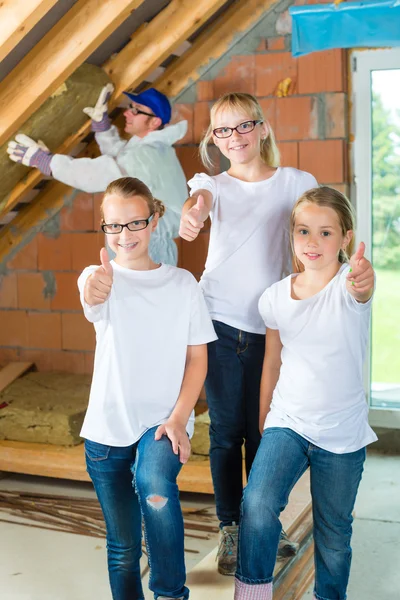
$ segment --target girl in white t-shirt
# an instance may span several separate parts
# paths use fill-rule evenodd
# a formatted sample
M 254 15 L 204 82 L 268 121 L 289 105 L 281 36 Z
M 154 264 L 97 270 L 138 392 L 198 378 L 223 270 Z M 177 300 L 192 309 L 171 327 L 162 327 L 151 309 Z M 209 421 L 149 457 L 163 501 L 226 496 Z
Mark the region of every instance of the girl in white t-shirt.
M 366 350 L 375 272 L 364 255 L 365 247 L 362 242 L 353 255 L 353 214 L 350 202 L 339 192 L 326 186 L 306 192 L 297 202 L 292 213 L 290 228 L 295 258 L 300 271 L 269 287 L 260 298 L 259 309 L 267 328 L 265 357 L 260 394 L 260 428 L 264 432 L 243 497 L 235 600 L 271 600 L 273 573 L 281 527 L 279 517 L 297 480 L 310 467 L 315 549 L 315 578 L 314 599 L 319 600 L 344 600 L 350 571 L 351 551 L 352 513 L 365 459 L 365 446 L 377 439 L 368 422 L 368 412 L 363 385 L 363 361 Z
M 177 477 L 182 466 L 189 458 L 194 418 L 193 410 L 207 371 L 207 343 L 217 339 L 207 309 L 196 279 L 188 272 L 173 266 L 153 263 L 148 252 L 150 237 L 165 209 L 142 181 L 127 177 L 111 182 L 105 193 L 102 205 L 102 229 L 106 234 L 109 247 L 115 252 L 115 259 L 110 262 L 105 248 L 101 250 L 101 266 L 86 267 L 78 281 L 85 317 L 94 324 L 96 332 L 95 364 L 88 408 L 81 433 L 85 440 L 87 469 L 95 488 L 106 521 L 109 576 L 113 600 L 144 600 L 140 571 L 143 518 L 150 569 L 150 586 L 155 598 L 187 599 L 189 595 L 185 580 L 183 519 L 179 501 Z
M 313 176 L 293 168 L 280 168 L 278 151 L 272 131 L 256 98 L 245 93 L 229 93 L 220 98 L 211 109 L 211 122 L 200 148 L 204 164 L 210 166 L 208 145 L 212 140 L 221 153 L 230 163 L 229 169 L 219 175 L 211 177 L 203 173 L 196 175 L 189 183 L 191 196 L 184 205 L 180 230 L 180 236 L 189 241 L 195 240 L 209 215 L 211 219 L 210 241 L 206 265 L 200 284 L 219 340 L 208 345 L 208 369 L 206 391 L 211 423 L 210 432 L 210 457 L 217 511 L 221 526 L 218 568 L 221 574 L 234 575 L 236 567 L 237 534 L 243 485 L 242 474 L 242 447 L 244 441 L 246 471 L 248 475 L 260 441 L 259 422 L 259 390 L 265 344 L 265 328 L 257 308 L 258 300 L 263 290 L 291 271 L 290 250 L 287 224 L 293 205 L 303 192 L 318 184 Z M 279 554 L 286 556 L 293 554 L 297 548 L 282 534 Z

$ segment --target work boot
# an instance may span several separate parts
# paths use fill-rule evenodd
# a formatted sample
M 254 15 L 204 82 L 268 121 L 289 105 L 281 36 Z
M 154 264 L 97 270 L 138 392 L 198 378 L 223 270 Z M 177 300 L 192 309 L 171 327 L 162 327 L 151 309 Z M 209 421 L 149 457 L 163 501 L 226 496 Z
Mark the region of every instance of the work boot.
M 236 571 L 238 538 L 238 525 L 233 525 L 229 526 L 223 526 L 220 531 L 220 538 L 217 556 L 218 564 L 218 572 L 223 575 L 234 576 Z
M 299 544 L 290 540 L 284 530 L 282 529 L 278 546 L 277 560 L 283 560 L 290 557 L 295 556 L 297 553 L 299 548 Z

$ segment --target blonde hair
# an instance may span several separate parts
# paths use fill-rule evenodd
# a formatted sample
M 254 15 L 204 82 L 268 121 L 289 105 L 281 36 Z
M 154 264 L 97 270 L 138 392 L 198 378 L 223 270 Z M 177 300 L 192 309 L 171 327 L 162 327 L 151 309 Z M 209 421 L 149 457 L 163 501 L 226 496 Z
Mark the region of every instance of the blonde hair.
M 161 201 L 154 198 L 149 188 L 139 179 L 130 177 L 125 177 L 112 181 L 106 188 L 100 208 L 101 219 L 101 223 L 104 224 L 104 217 L 103 208 L 104 202 L 107 196 L 113 194 L 119 195 L 124 198 L 128 198 L 134 196 L 139 196 L 145 200 L 149 208 L 151 214 L 158 213 L 161 218 L 165 211 L 165 206 Z
M 213 136 L 213 122 L 218 111 L 225 109 L 241 112 L 248 114 L 250 119 L 256 120 L 260 120 L 267 124 L 270 133 L 261 141 L 260 148 L 260 155 L 263 161 L 270 167 L 278 167 L 280 164 L 280 154 L 276 144 L 274 133 L 270 125 L 264 116 L 260 105 L 255 97 L 246 93 L 232 92 L 224 95 L 217 100 L 212 107 L 210 113 L 210 124 L 200 145 L 199 151 L 203 163 L 207 168 L 211 168 L 215 166 L 210 157 L 209 150 L 209 144 Z
M 354 210 L 349 199 L 343 194 L 337 190 L 327 186 L 320 187 L 311 189 L 304 193 L 297 201 L 293 208 L 290 219 L 290 239 L 294 262 L 297 272 L 304 270 L 302 263 L 296 257 L 294 250 L 293 236 L 297 211 L 302 204 L 309 203 L 322 207 L 328 207 L 334 210 L 337 215 L 341 229 L 342 235 L 345 236 L 349 230 L 353 231 L 355 226 L 355 219 Z M 338 259 L 340 263 L 348 262 L 350 257 L 354 253 L 355 239 L 353 235 L 349 242 L 344 250 L 340 248 Z

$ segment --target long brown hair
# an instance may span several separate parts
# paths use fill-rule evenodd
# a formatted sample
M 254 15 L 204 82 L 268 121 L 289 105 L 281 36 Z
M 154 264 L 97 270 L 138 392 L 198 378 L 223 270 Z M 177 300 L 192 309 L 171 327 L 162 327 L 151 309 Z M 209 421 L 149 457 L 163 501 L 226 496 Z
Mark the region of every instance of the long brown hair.
M 151 214 L 158 213 L 161 218 L 165 211 L 165 205 L 159 200 L 154 198 L 149 188 L 139 179 L 130 177 L 124 177 L 113 181 L 108 185 L 104 193 L 103 199 L 100 207 L 101 221 L 102 225 L 104 222 L 104 217 L 103 208 L 104 202 L 107 196 L 113 194 L 119 195 L 124 198 L 128 198 L 134 196 L 139 196 L 145 200 L 149 208 Z
M 333 188 L 325 186 L 311 189 L 304 193 L 297 201 L 293 208 L 290 219 L 290 239 L 294 262 L 297 272 L 304 270 L 303 266 L 296 256 L 294 250 L 293 235 L 295 224 L 296 214 L 300 206 L 304 203 L 311 203 L 323 207 L 328 207 L 334 210 L 337 215 L 343 236 L 349 231 L 354 230 L 355 224 L 355 219 L 354 210 L 349 199 L 345 195 Z M 349 243 L 344 250 L 340 249 L 338 259 L 341 263 L 348 262 L 350 257 L 354 252 L 355 240 L 353 235 Z

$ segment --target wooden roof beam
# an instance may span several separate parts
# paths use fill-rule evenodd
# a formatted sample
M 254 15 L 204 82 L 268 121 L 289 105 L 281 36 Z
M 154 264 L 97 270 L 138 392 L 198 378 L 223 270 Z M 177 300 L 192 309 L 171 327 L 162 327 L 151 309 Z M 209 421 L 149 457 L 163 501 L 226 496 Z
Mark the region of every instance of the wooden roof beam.
M 107 61 L 103 67 L 110 75 L 117 89 L 109 103 L 110 110 L 117 106 L 123 91 L 136 86 L 157 66 L 212 15 L 223 4 L 225 0 L 172 0 L 172 2 L 147 25 L 141 27 L 138 31 L 134 33 L 131 40 L 127 45 L 113 60 Z M 0 217 L 10 211 L 21 199 L 25 193 L 34 187 L 43 179 L 43 175 L 36 169 L 31 169 L 25 178 L 18 183 L 9 195 L 0 212 Z M 55 152 L 65 155 L 90 133 L 90 121 L 87 121 L 78 131 L 67 139 Z
M 238 38 L 246 33 L 251 26 L 259 20 L 262 14 L 277 4 L 277 0 L 246 0 L 246 2 L 239 2 L 234 4 L 197 37 L 191 48 L 173 62 L 160 77 L 155 80 L 152 85 L 162 92 L 170 97 L 175 97 L 186 88 L 189 84 L 199 80 L 208 64 L 222 56 Z
M 57 0 L 3 0 L 0 4 L 0 61 L 2 61 L 6 55 L 10 53 L 13 49 L 44 15 L 56 4 Z
M 177 48 L 200 27 L 224 4 L 226 0 L 172 0 L 170 4 L 153 19 L 148 25 L 141 28 L 115 58 L 108 61 L 103 67 L 113 81 L 115 88 L 113 100 L 115 106 L 120 99 L 122 92 L 135 87 L 140 83 Z
M 0 234 L 0 265 L 6 262 L 16 253 L 27 238 L 31 239 L 38 233 L 48 220 L 57 214 L 64 204 L 65 196 L 69 193 L 74 193 L 73 189 L 59 182 L 51 182 L 42 193 L 37 196 L 28 204 L 21 209 L 13 220 L 2 228 Z
M 143 0 L 79 0 L 24 58 L 2 82 L 0 97 L 0 146 L 10 138 L 38 107 L 42 104 L 129 15 Z

